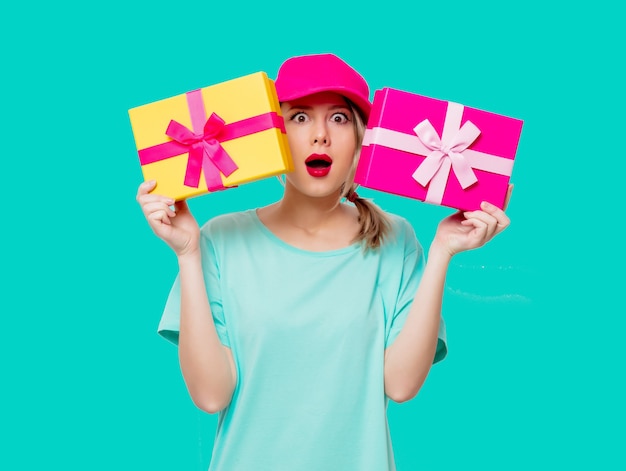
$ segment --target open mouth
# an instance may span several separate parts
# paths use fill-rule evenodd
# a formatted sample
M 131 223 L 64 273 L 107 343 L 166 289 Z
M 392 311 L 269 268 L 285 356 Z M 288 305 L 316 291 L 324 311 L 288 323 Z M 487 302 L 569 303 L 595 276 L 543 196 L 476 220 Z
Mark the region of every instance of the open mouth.
M 330 167 L 332 163 L 332 159 L 328 155 L 322 154 L 311 154 L 305 161 L 306 166 L 310 168 L 317 169 L 322 169 Z
M 332 160 L 329 155 L 323 154 L 311 154 L 305 161 L 307 172 L 313 177 L 317 178 L 321 178 L 327 176 L 331 170 Z

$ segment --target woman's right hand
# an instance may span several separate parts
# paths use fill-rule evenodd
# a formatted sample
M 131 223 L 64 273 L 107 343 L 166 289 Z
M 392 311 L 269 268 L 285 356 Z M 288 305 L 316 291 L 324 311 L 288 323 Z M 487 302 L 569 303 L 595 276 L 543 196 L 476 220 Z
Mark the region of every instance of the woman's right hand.
M 200 229 L 197 222 L 191 213 L 185 201 L 174 202 L 174 200 L 165 196 L 149 193 L 156 187 L 156 181 L 150 180 L 140 184 L 136 198 L 153 232 L 170 246 L 179 257 L 198 250 Z M 169 207 L 174 204 L 174 211 Z

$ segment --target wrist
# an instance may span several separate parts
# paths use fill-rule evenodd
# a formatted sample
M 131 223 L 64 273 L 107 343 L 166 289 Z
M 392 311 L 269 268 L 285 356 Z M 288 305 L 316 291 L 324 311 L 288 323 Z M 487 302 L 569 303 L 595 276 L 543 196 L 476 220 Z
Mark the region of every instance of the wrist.
M 441 263 L 447 265 L 451 260 L 454 254 L 449 251 L 447 247 L 435 241 L 431 245 L 428 254 L 428 259 L 429 261 Z
M 201 260 L 201 254 L 199 248 L 195 248 L 187 250 L 177 254 L 178 262 L 180 266 L 197 263 Z

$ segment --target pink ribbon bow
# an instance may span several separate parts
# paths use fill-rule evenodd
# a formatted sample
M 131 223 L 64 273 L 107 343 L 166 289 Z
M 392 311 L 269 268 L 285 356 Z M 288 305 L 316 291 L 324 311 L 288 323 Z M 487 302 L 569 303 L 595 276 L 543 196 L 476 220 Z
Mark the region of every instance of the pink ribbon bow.
M 478 180 L 468 160 L 463 153 L 475 140 L 480 135 L 480 131 L 471 121 L 466 121 L 460 129 L 449 139 L 441 139 L 428 119 L 419 123 L 413 130 L 425 147 L 431 151 L 413 174 L 413 178 L 424 187 L 443 169 L 445 160 L 449 158 L 453 171 L 464 190 Z
M 166 131 L 167 136 L 189 148 L 189 156 L 185 176 L 184 185 L 198 188 L 202 169 L 203 170 L 208 190 L 213 191 L 224 189 L 220 174 L 220 172 L 227 176 L 231 175 L 238 168 L 236 164 L 222 146 L 219 140 L 220 134 L 224 129 L 226 122 L 213 112 L 204 125 L 203 134 L 198 134 L 172 119 Z

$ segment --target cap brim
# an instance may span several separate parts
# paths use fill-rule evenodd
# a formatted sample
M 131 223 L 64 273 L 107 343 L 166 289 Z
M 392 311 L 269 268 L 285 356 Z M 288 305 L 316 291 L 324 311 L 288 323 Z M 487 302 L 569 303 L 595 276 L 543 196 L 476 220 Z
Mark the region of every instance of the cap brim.
M 365 100 L 360 96 L 354 93 L 350 90 L 344 89 L 340 87 L 318 87 L 309 89 L 304 93 L 294 93 L 281 96 L 281 102 L 293 101 L 294 100 L 318 93 L 327 92 L 333 92 L 345 97 L 353 103 L 359 110 L 363 116 L 365 122 L 366 124 L 370 114 L 372 105 L 369 101 Z

